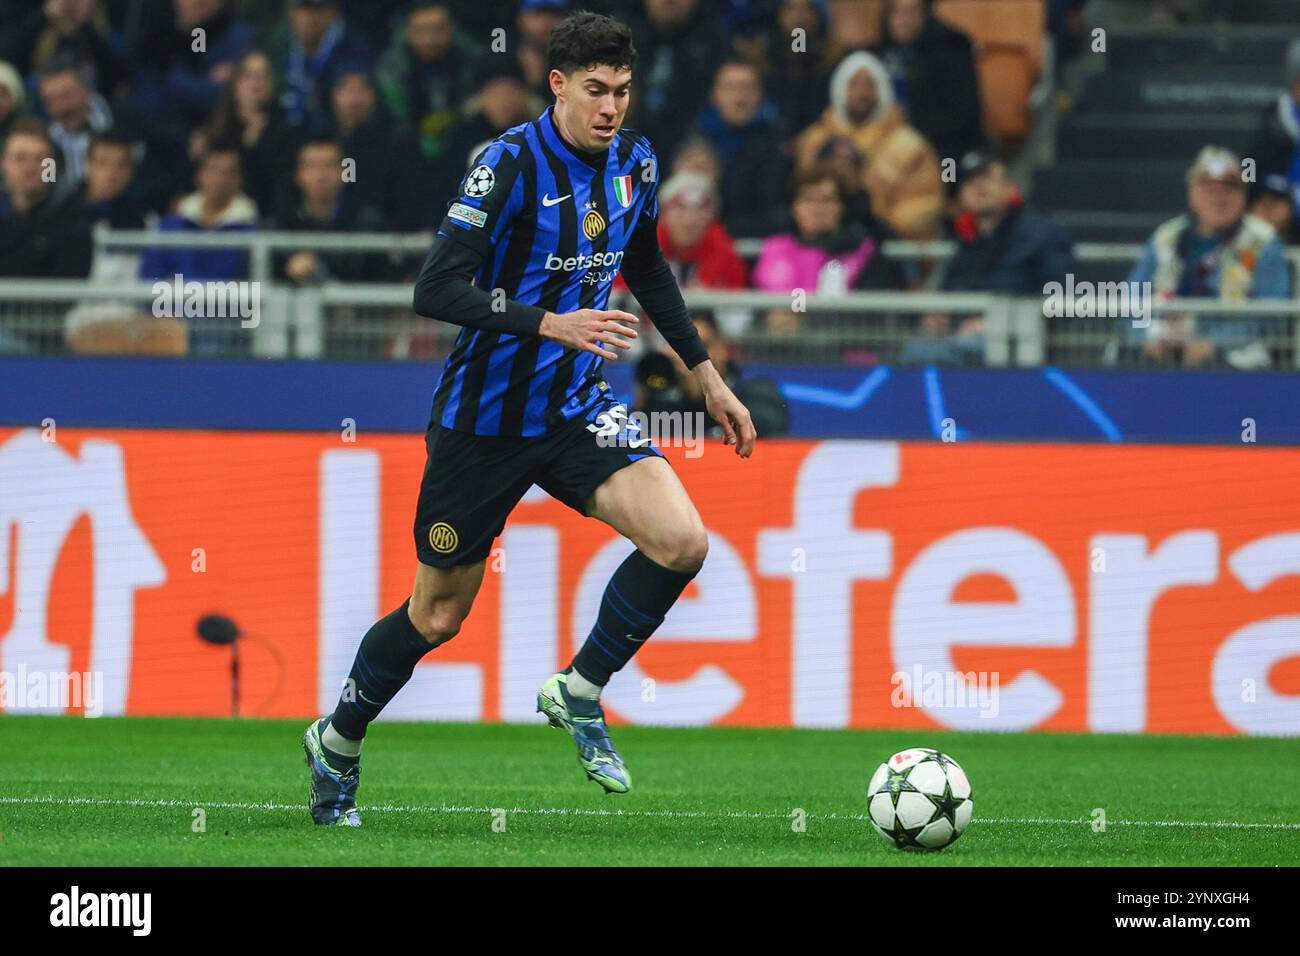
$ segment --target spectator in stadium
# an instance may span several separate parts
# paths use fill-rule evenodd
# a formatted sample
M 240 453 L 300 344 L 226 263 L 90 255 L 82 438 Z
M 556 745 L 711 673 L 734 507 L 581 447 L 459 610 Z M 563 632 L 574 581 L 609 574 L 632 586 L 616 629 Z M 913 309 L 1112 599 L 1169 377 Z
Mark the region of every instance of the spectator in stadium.
M 159 232 L 242 233 L 254 231 L 259 212 L 253 200 L 242 192 L 244 180 L 239 150 L 236 146 L 216 144 L 200 158 L 195 178 L 196 191 L 182 198 L 177 204 L 176 211 L 164 217 L 158 225 Z M 239 249 L 158 247 L 145 250 L 139 276 L 146 279 L 168 279 L 180 274 L 188 281 L 225 281 L 243 278 L 247 275 L 247 253 Z
M 723 62 L 713 80 L 709 104 L 700 115 L 694 130 L 713 144 L 725 173 L 721 179 L 722 217 L 731 235 L 743 238 L 768 236 L 778 229 L 784 217 L 785 186 L 789 176 L 789 163 L 783 147 L 787 136 L 774 107 L 765 100 L 761 76 L 757 68 L 743 60 L 735 58 Z
M 833 171 L 840 183 L 846 206 L 846 219 L 857 222 L 869 233 L 882 240 L 893 237 L 892 231 L 875 217 L 870 196 L 863 185 L 863 166 L 866 159 L 850 139 L 843 137 L 832 137 L 825 142 L 817 157 L 817 165 L 826 167 Z
M 665 413 L 701 414 L 709 421 L 702 391 L 697 381 L 674 351 L 666 349 L 648 352 L 639 360 L 636 369 L 633 408 L 648 414 Z M 713 364 L 723 379 L 733 391 L 739 386 L 739 368 L 733 361 L 733 344 L 724 338 L 712 313 L 706 310 L 692 312 L 693 322 Z
M 909 122 L 933 145 L 941 157 L 957 158 L 984 145 L 981 104 L 972 44 L 966 34 L 941 22 L 933 14 L 933 0 L 886 0 L 882 13 L 879 55 L 889 72 L 898 102 L 904 109 Z
M 683 172 L 696 172 L 706 177 L 720 189 L 723 169 L 717 149 L 708 139 L 700 135 L 692 135 L 682 142 L 673 156 L 671 167 L 672 176 Z
M 414 136 L 396 122 L 379 100 L 371 74 L 362 68 L 354 67 L 341 71 L 331 94 L 335 134 L 342 148 L 342 155 L 353 163 L 349 192 L 356 203 L 380 213 L 390 228 L 408 232 L 433 227 L 441 220 L 443 212 L 429 192 L 429 171 Z
M 340 71 L 358 65 L 373 66 L 373 49 L 366 35 L 341 15 L 337 0 L 289 0 L 288 29 L 279 31 L 271 47 L 271 58 L 277 75 L 284 80 L 283 106 L 290 122 L 311 132 L 327 128 L 329 116 L 329 94 Z
M 722 23 L 708 6 L 698 0 L 643 0 L 643 8 L 632 12 L 627 21 L 632 30 L 637 57 L 637 89 L 628 118 L 628 124 L 649 137 L 660 156 L 671 156 L 688 132 L 690 124 L 704 107 L 718 60 L 728 49 L 728 38 Z
M 189 154 L 196 163 L 213 144 L 238 145 L 248 192 L 260 209 L 274 209 L 280 188 L 290 177 L 300 135 L 290 124 L 276 97 L 276 82 L 270 57 L 255 49 L 244 55 L 235 66 L 232 80 L 223 92 L 215 110 L 207 122 L 190 137 Z
M 70 190 L 56 190 L 49 174 L 56 146 L 42 123 L 30 117 L 14 121 L 5 143 L 0 163 L 5 189 L 0 198 L 0 277 L 86 277 L 90 272 L 92 248 L 90 231 L 79 202 Z
M 404 29 L 398 31 L 380 60 L 376 73 L 376 81 L 387 108 L 399 121 L 417 133 L 425 159 L 431 163 L 439 161 L 447 151 L 452 131 L 460 117 L 462 104 L 473 94 L 482 68 L 482 53 L 458 28 L 449 3 L 421 1 L 413 5 L 404 20 Z
M 1291 296 L 1291 283 L 1284 250 L 1272 225 L 1247 212 L 1247 184 L 1243 182 L 1240 156 L 1223 147 L 1206 146 L 1187 173 L 1189 212 L 1158 226 L 1128 278 L 1129 283 L 1151 283 L 1153 296 L 1160 299 L 1202 297 L 1237 303 L 1255 299 L 1281 299 Z M 1140 343 L 1145 354 L 1156 361 L 1198 366 L 1222 362 L 1241 369 L 1261 368 L 1271 361 L 1264 338 L 1281 332 L 1282 320 L 1245 315 L 1155 316 L 1145 329 L 1126 319 L 1120 323 L 1125 336 Z
M 747 289 L 747 265 L 736 251 L 732 239 L 718 217 L 721 205 L 716 183 L 703 173 L 688 171 L 673 174 L 660 188 L 658 236 L 660 246 L 680 288 Z M 717 319 L 730 331 L 742 331 L 750 322 L 750 309 L 725 309 L 718 312 Z M 621 276 L 614 281 L 617 292 L 627 294 L 627 287 Z
M 76 353 L 115 354 L 184 354 L 187 340 L 183 320 L 160 320 L 142 311 L 134 301 L 107 301 L 99 298 L 75 305 L 64 318 L 64 335 L 70 349 Z M 124 133 L 113 130 L 95 135 L 90 144 L 85 167 L 85 177 L 77 193 L 89 225 L 104 223 L 118 229 L 144 229 L 148 210 L 133 188 L 137 172 L 137 142 Z M 134 250 L 103 248 L 94 251 L 90 277 L 94 282 L 129 282 L 137 278 L 142 255 Z
M 716 185 L 701 173 L 685 172 L 673 175 L 664 183 L 659 192 L 660 218 L 658 230 L 660 245 L 680 287 L 685 288 L 739 289 L 747 288 L 747 266 L 736 251 L 731 237 L 719 218 L 720 202 Z
M 974 151 L 963 156 L 958 165 L 957 195 L 958 211 L 951 228 L 958 245 L 940 280 L 940 289 L 951 292 L 993 292 L 1016 296 L 1042 297 L 1049 282 L 1061 282 L 1076 269 L 1069 237 L 1050 220 L 1026 209 L 1021 194 L 1007 174 L 1006 165 L 990 152 Z M 983 354 L 983 318 L 974 316 L 954 317 L 945 313 L 928 313 L 920 319 L 920 336 L 906 343 L 901 359 L 906 362 L 945 362 L 957 364 L 980 364 Z
M 50 63 L 66 62 L 85 72 L 90 88 L 110 97 L 124 91 L 130 72 L 128 64 L 109 40 L 110 30 L 108 11 L 98 0 L 44 0 L 40 3 L 29 3 L 26 19 L 5 25 L 5 30 L 0 32 L 0 59 L 10 61 L 22 75 L 42 74 Z
M 1048 0 L 1048 33 L 1054 40 L 1056 52 L 1056 71 L 1058 85 L 1066 66 L 1074 61 L 1085 48 L 1085 40 L 1089 34 L 1083 12 L 1089 0 Z
M 305 141 L 299 149 L 294 179 L 298 194 L 296 202 L 282 201 L 272 221 L 273 229 L 295 232 L 374 232 L 385 229 L 384 218 L 378 211 L 364 203 L 354 184 L 346 186 L 342 174 L 343 148 L 337 140 L 318 138 Z M 275 270 L 277 275 L 299 285 L 315 284 L 330 279 L 344 281 L 381 281 L 387 278 L 382 257 L 357 254 L 351 251 L 323 252 L 302 250 L 276 255 Z
M 895 262 L 882 256 L 879 243 L 857 223 L 846 218 L 845 195 L 833 170 L 822 165 L 795 174 L 791 210 L 796 232 L 772 237 L 764 241 L 752 277 L 754 288 L 788 295 L 798 288 L 810 295 L 841 295 L 853 290 L 903 289 L 906 279 Z M 800 315 L 789 309 L 775 309 L 766 316 L 769 330 L 788 335 L 800 328 Z
M 516 21 L 516 36 L 512 47 L 514 51 L 513 70 L 518 72 L 525 84 L 532 93 L 549 103 L 553 97 L 549 85 L 546 52 L 551 32 L 568 13 L 571 6 L 570 0 L 520 0 Z
M 543 102 L 529 92 L 520 78 L 509 73 L 488 78 L 477 95 L 466 104 L 466 113 L 450 133 L 445 161 L 434 168 L 430 193 L 437 198 L 433 207 L 441 213 L 473 161 L 487 144 L 510 128 L 538 116 L 544 108 Z
M 1284 173 L 1275 172 L 1263 175 L 1250 189 L 1250 213 L 1272 225 L 1278 234 L 1279 241 L 1286 245 L 1300 245 L 1300 224 L 1297 220 L 1297 211 L 1291 184 Z
M 1070 239 L 1053 221 L 1025 209 L 1023 197 L 1009 177 L 1005 164 L 990 152 L 976 151 L 964 155 L 958 165 L 957 214 L 952 225 L 958 248 L 949 261 L 940 283 L 943 290 L 997 292 L 1023 296 L 1041 296 L 1046 283 L 1064 280 L 1075 268 Z
M 134 100 L 138 108 L 150 113 L 162 112 L 172 122 L 188 130 L 202 123 L 214 110 L 240 59 L 254 46 L 253 27 L 233 10 L 234 0 L 175 0 L 175 32 L 169 45 L 174 52 L 166 69 L 160 73 L 151 71 L 136 78 Z M 201 31 L 202 45 L 196 49 L 195 31 Z
M 1285 71 L 1285 89 L 1279 94 L 1275 104 L 1264 111 L 1259 130 L 1246 154 L 1256 161 L 1258 169 L 1276 171 L 1285 175 L 1291 185 L 1293 202 L 1300 205 L 1300 37 L 1290 44 L 1287 53 Z
M 77 67 L 70 59 L 51 63 L 40 76 L 40 96 L 45 115 L 49 118 L 49 133 L 61 155 L 59 174 L 60 181 L 72 184 L 79 182 L 82 177 L 87 149 L 94 133 L 112 128 L 113 115 L 105 99 L 92 88 L 87 70 Z
M 21 78 L 15 68 L 7 62 L 0 62 L 0 150 L 13 123 L 22 116 L 25 97 L 25 89 Z
M 791 130 L 801 130 L 814 123 L 828 104 L 828 84 L 834 62 L 834 48 L 828 35 L 829 21 L 829 0 L 781 0 L 775 16 L 753 45 L 754 62 L 760 64 L 768 97 L 775 103 L 778 113 Z M 803 30 L 802 43 L 795 44 L 796 30 Z
M 795 144 L 796 169 L 805 173 L 814 167 L 827 140 L 837 137 L 848 138 L 866 159 L 862 173 L 862 186 L 871 197 L 874 214 L 900 236 L 911 240 L 935 237 L 945 203 L 938 159 L 932 146 L 906 121 L 894 99 L 893 87 L 883 64 L 872 53 L 856 52 L 848 55 L 835 69 L 830 84 L 830 105 L 816 123 L 799 134 Z
M 722 428 L 710 420 L 699 383 L 673 350 L 649 352 L 639 360 L 635 370 L 634 409 L 652 416 L 656 413 L 673 413 L 694 416 L 695 421 L 705 423 L 706 433 L 713 438 L 722 437 Z M 741 370 L 734 357 L 735 345 L 723 333 L 714 314 L 705 310 L 693 312 L 694 324 L 714 366 L 725 381 L 750 409 L 755 428 L 762 435 L 772 438 L 789 432 L 789 408 L 774 380 L 764 377 L 748 377 L 742 381 Z
M 145 229 L 148 207 L 133 187 L 136 174 L 136 141 L 115 129 L 94 134 L 88 147 L 84 177 L 76 192 L 89 223 L 93 225 L 101 222 L 118 229 Z M 136 275 L 133 269 L 128 278 Z

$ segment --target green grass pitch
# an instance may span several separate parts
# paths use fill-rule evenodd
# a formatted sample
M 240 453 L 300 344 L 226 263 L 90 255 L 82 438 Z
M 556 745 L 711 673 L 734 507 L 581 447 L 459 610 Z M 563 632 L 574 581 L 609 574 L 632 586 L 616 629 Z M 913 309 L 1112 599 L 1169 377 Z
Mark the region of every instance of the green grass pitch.
M 1273 739 L 796 730 L 615 728 L 615 739 L 632 769 L 634 791 L 622 797 L 607 796 L 579 770 L 570 738 L 544 725 L 376 724 L 367 740 L 360 795 L 363 829 L 316 828 L 303 807 L 308 783 L 299 741 L 306 722 L 0 716 L 0 865 L 398 865 L 479 864 L 806 865 L 1295 865 L 1300 858 L 1299 740 Z M 875 834 L 865 818 L 864 786 L 880 760 L 909 745 L 939 748 L 961 762 L 973 782 L 974 822 L 953 846 L 936 853 L 898 852 Z M 1090 826 L 1094 807 L 1106 811 L 1105 833 Z M 195 832 L 195 808 L 202 809 L 207 832 Z M 807 815 L 802 833 L 796 830 L 798 810 Z

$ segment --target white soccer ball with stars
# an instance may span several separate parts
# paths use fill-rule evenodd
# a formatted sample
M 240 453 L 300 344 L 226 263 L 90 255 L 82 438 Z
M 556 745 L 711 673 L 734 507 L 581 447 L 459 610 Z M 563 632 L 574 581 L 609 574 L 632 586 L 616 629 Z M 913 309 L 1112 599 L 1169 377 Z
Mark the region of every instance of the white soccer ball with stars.
M 913 848 L 936 850 L 948 846 L 960 836 L 971 819 L 973 808 L 970 783 L 963 769 L 949 756 L 929 748 L 912 748 L 895 753 L 877 768 L 868 785 L 868 810 L 870 819 L 877 832 L 900 849 Z
M 485 164 L 480 164 L 471 170 L 466 176 L 464 184 L 464 195 L 477 198 L 485 196 L 492 190 L 495 180 L 493 170 Z

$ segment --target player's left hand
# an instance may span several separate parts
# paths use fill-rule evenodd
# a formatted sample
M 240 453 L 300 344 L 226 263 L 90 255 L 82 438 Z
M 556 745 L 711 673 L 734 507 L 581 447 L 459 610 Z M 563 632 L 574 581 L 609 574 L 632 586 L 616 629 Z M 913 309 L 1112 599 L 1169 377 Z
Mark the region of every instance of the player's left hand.
M 704 392 L 706 407 L 709 413 L 723 428 L 726 444 L 736 446 L 736 453 L 743 458 L 748 458 L 752 454 L 757 436 L 749 411 L 720 377 L 716 381 L 705 387 Z

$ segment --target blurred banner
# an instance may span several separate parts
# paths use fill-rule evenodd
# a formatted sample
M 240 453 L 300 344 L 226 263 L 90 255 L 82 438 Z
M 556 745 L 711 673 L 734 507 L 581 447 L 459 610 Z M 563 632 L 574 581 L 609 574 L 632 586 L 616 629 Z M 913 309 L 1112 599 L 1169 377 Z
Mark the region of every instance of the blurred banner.
M 1001 444 L 831 440 L 767 442 L 746 462 L 715 441 L 698 458 L 667 450 L 711 530 L 711 551 L 704 570 L 646 648 L 612 683 L 604 698 L 615 719 L 639 723 L 1300 734 L 1300 449 Z M 242 630 L 242 695 L 247 716 L 309 716 L 330 710 L 368 625 L 407 598 L 414 573 L 413 510 L 425 452 L 418 436 L 54 428 L 0 430 L 0 696 L 7 711 L 64 710 L 67 698 L 42 696 L 56 674 L 85 674 L 98 700 L 66 708 L 108 714 L 220 715 L 230 713 L 230 650 L 198 641 L 195 621 L 211 612 L 230 615 Z M 535 489 L 518 508 L 494 551 L 477 605 L 460 637 L 429 655 L 384 718 L 533 721 L 535 689 L 584 638 L 609 575 L 631 546 L 598 522 L 581 518 Z
M 962 441 L 1169 442 L 1300 445 L 1300 373 L 1158 370 L 898 366 L 846 367 L 745 364 L 743 378 L 771 378 L 788 403 L 792 436 L 802 438 L 943 439 L 948 428 Z M 429 362 L 372 362 L 55 357 L 0 358 L 0 425 L 35 425 L 48 418 L 74 426 L 312 430 L 329 431 L 348 418 L 367 431 L 424 433 L 439 367 Z M 615 394 L 632 406 L 633 363 L 608 361 L 603 368 Z

